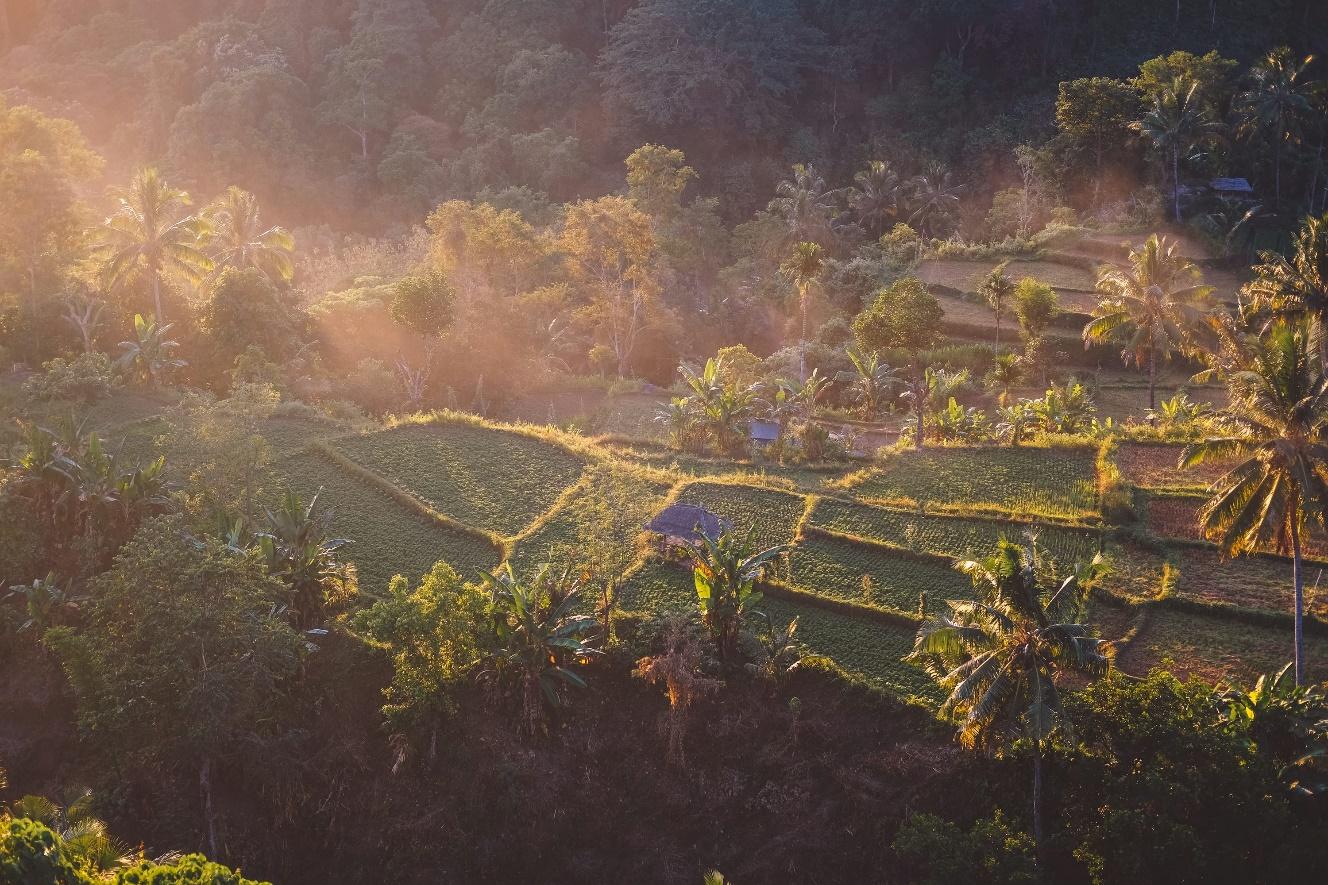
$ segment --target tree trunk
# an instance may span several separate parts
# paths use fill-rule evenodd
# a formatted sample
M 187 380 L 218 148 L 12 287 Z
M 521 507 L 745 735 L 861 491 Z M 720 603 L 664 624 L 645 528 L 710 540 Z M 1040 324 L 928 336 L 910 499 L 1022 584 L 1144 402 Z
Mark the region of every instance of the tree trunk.
M 1042 750 L 1041 741 L 1037 741 L 1035 747 L 1033 765 L 1033 785 L 1032 806 L 1035 861 L 1040 882 L 1045 872 L 1042 856 L 1044 843 L 1044 834 L 1042 808 L 1043 778 L 1042 763 Z
M 1156 425 L 1156 420 L 1155 386 L 1156 378 L 1156 348 L 1150 348 L 1149 357 L 1149 397 L 1150 423 Z
M 996 356 L 999 356 L 1000 332 L 1001 311 L 998 308 L 995 312 L 995 339 L 994 352 Z
M 209 858 L 214 859 L 218 858 L 218 850 L 211 781 L 212 773 L 212 759 L 204 757 L 200 769 L 200 788 L 203 804 L 205 824 L 207 834 Z
M 155 315 L 154 319 L 158 326 L 164 323 L 164 314 L 161 297 L 160 276 L 160 272 L 155 268 L 150 270 L 152 281 L 152 287 L 154 302 Z
M 1280 211 L 1281 188 L 1280 181 L 1280 161 L 1282 141 L 1279 137 L 1275 143 L 1274 157 L 1275 171 L 1275 186 L 1274 205 L 1275 211 Z
M 1304 648 L 1303 621 L 1303 568 L 1298 519 L 1299 505 L 1292 515 L 1291 533 L 1293 552 L 1294 612 L 1294 634 L 1295 650 L 1294 663 L 1296 686 L 1305 685 L 1306 668 Z
M 799 376 L 800 382 L 805 383 L 807 378 L 806 367 L 807 323 L 807 293 L 806 286 L 802 286 L 800 293 L 800 339 L 799 343 L 800 357 Z
M 1173 147 L 1172 152 L 1173 201 L 1173 206 L 1175 221 L 1178 223 L 1182 222 L 1179 201 L 1178 148 Z
M 919 373 L 914 382 L 914 402 L 917 422 L 915 444 L 915 448 L 919 450 L 924 449 L 925 431 L 925 413 L 927 397 L 927 384 L 924 369 L 919 369 Z

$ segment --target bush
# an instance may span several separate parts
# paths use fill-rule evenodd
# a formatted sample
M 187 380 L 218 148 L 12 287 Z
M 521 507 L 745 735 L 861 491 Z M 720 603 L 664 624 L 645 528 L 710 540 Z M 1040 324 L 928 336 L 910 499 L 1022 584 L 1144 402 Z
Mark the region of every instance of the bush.
M 86 867 L 64 844 L 57 834 L 43 824 L 26 818 L 13 818 L 0 821 L 0 885 L 79 885 L 94 882 Z
M 58 357 L 43 363 L 42 372 L 28 379 L 23 386 L 23 393 L 32 399 L 44 401 L 55 400 L 72 400 L 87 404 L 93 403 L 108 396 L 120 384 L 107 354 L 95 352 L 83 353 L 71 360 Z
M 891 846 L 909 871 L 908 881 L 933 885 L 952 885 L 959 882 L 978 881 L 990 883 L 1032 883 L 1037 881 L 1032 837 L 1012 827 L 998 809 L 992 817 L 977 820 L 968 832 L 932 814 L 918 814 L 904 820 Z
M 354 371 L 347 375 L 342 384 L 342 391 L 347 398 L 370 414 L 381 415 L 393 410 L 400 404 L 401 398 L 396 377 L 379 359 L 366 358 L 361 360 Z

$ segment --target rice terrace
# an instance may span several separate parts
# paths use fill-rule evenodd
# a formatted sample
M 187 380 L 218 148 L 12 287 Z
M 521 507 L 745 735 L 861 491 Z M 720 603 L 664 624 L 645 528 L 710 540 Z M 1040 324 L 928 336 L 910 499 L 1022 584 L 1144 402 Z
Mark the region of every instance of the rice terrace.
M 649 885 L 1227 885 L 1328 882 L 1328 4 L 1311 0 L 1056 0 L 207 0 L 0 0 L 0 885 L 327 885 L 628 882 Z

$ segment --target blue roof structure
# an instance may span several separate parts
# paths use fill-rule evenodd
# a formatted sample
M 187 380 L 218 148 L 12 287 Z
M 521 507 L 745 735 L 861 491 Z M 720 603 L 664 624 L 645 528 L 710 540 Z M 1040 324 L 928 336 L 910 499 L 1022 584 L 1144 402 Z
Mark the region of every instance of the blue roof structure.
M 750 420 L 749 425 L 749 433 L 752 440 L 759 443 L 768 443 L 776 441 L 779 436 L 779 426 L 776 422 L 761 420 Z
M 645 529 L 670 538 L 697 543 L 703 536 L 715 539 L 732 529 L 732 523 L 697 505 L 676 503 L 664 509 L 645 525 Z

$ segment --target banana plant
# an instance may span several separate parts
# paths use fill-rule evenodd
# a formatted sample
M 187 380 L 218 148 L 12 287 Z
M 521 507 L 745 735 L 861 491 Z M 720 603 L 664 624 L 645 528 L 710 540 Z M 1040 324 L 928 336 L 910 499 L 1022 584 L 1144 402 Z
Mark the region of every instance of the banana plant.
M 492 670 L 499 678 L 515 679 L 520 689 L 523 727 L 531 733 L 547 730 L 546 710 L 564 707 L 566 688 L 585 689 L 588 683 L 573 668 L 602 653 L 593 644 L 599 636 L 599 624 L 593 616 L 575 613 L 575 606 L 583 586 L 580 578 L 572 575 L 569 567 L 557 573 L 546 562 L 525 581 L 519 580 L 508 561 L 498 571 L 482 573 L 483 585 L 490 595 L 490 609 L 496 646 L 491 660 Z
M 172 369 L 184 367 L 188 362 L 169 355 L 179 346 L 179 342 L 167 337 L 174 324 L 160 324 L 155 317 L 149 321 L 140 314 L 134 316 L 135 339 L 121 342 L 122 355 L 115 363 L 117 368 L 135 370 L 142 377 L 146 377 L 153 386 L 159 386 L 165 374 Z
M 345 539 L 329 537 L 333 511 L 316 509 L 321 488 L 306 504 L 292 491 L 287 491 L 277 509 L 265 508 L 266 530 L 255 535 L 258 548 L 268 566 L 269 572 L 287 585 L 291 595 L 290 610 L 297 627 L 307 628 L 317 621 L 324 608 L 328 592 L 348 582 L 347 566 L 338 560 L 337 552 L 352 542 Z
M 694 585 L 703 622 L 716 643 L 721 662 L 732 663 L 737 660 L 740 631 L 743 619 L 762 600 L 763 595 L 756 586 L 769 564 L 789 551 L 790 545 L 778 545 L 751 554 L 751 537 L 741 538 L 729 531 L 715 539 L 702 535 L 700 543 L 690 542 L 684 548 L 692 561 Z

